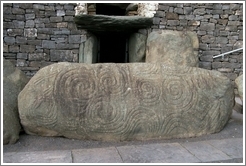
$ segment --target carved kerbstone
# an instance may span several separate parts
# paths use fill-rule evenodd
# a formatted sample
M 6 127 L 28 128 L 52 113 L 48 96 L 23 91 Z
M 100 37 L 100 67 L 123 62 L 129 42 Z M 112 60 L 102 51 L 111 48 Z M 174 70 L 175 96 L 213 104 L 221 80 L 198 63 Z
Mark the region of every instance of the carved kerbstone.
M 230 80 L 219 72 L 190 67 L 175 67 L 162 64 L 136 63 L 116 64 L 112 63 L 98 64 L 86 64 L 64 63 L 64 62 L 45 67 L 39 71 L 29 82 L 24 89 L 19 95 L 19 110 L 21 122 L 26 132 L 30 134 L 36 134 L 44 136 L 62 136 L 70 138 L 110 141 L 137 140 L 144 140 L 158 138 L 181 138 L 199 136 L 205 134 L 217 132 L 223 129 L 231 115 L 234 99 L 233 87 L 230 82 Z

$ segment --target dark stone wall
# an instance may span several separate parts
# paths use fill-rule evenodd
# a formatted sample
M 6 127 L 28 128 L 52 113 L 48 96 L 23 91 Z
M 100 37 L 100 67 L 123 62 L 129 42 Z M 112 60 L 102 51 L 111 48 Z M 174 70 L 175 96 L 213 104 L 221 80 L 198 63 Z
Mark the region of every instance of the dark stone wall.
M 238 48 L 243 48 L 243 3 L 159 3 L 158 11 L 155 14 L 153 22 L 152 31 L 158 31 L 161 29 L 169 29 L 173 30 L 184 31 L 189 30 L 197 33 L 199 40 L 199 67 L 211 70 L 217 70 L 223 73 L 227 76 L 234 82 L 235 78 L 240 75 L 243 71 L 243 51 L 236 52 L 231 54 L 225 55 L 223 60 L 222 57 L 214 58 L 212 57 Z
M 26 73 L 27 76 L 31 77 L 41 68 L 50 64 L 63 61 L 74 62 L 78 62 L 79 47 L 81 42 L 86 41 L 86 31 L 78 30 L 73 20 L 75 12 L 76 3 L 10 3 L 3 3 L 3 9 L 3 56 L 7 59 L 11 60 L 16 66 Z
M 75 12 L 76 3 L 3 3 L 3 55 L 6 59 L 10 59 L 18 67 L 25 72 L 27 76 L 31 77 L 41 68 L 50 64 L 63 61 L 74 62 L 78 62 L 79 48 L 80 44 L 87 39 L 86 31 L 77 29 L 76 25 L 73 20 Z M 213 56 L 242 47 L 243 39 L 243 4 L 233 3 L 160 3 L 159 8 L 155 15 L 151 29 L 153 31 L 157 31 L 161 29 L 171 29 L 181 31 L 191 30 L 197 33 L 199 40 L 199 53 L 200 67 L 211 70 L 216 70 L 220 71 L 230 78 L 234 82 L 235 78 L 243 72 L 243 51 L 227 54 L 223 60 L 221 57 L 213 59 Z

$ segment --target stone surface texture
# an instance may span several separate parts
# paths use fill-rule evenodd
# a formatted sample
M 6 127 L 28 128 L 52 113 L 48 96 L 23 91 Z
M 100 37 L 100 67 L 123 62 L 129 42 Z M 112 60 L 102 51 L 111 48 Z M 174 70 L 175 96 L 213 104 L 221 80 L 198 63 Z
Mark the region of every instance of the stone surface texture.
M 158 9 L 158 3 L 140 3 L 139 2 L 137 11 L 139 16 L 150 17 L 154 17 L 155 14 L 157 9 Z
M 17 98 L 19 93 L 24 87 L 28 81 L 28 80 L 25 74 L 20 70 L 13 65 L 10 61 L 3 59 L 3 144 L 14 144 L 19 138 L 19 133 L 21 129 L 20 121 L 19 118 L 18 109 Z
M 109 141 L 142 140 L 168 138 L 180 138 L 193 137 L 218 132 L 223 129 L 231 115 L 234 102 L 234 94 L 233 87 L 229 79 L 219 72 L 190 67 L 169 66 L 164 64 L 137 63 L 119 64 L 110 63 L 98 64 L 87 64 L 65 63 L 65 62 L 48 66 L 40 70 L 29 82 L 21 92 L 18 97 L 20 119 L 26 133 L 45 136 L 62 136 L 70 138 Z
M 123 32 L 134 31 L 139 29 L 146 28 L 151 26 L 153 21 L 152 18 L 150 18 L 139 16 L 117 16 L 97 15 L 85 15 L 81 14 L 83 15 L 78 15 L 74 17 L 74 20 L 78 27 L 78 28 L 85 29 L 92 32 L 106 32 L 104 31 L 111 32 L 109 31 L 118 32 Z
M 89 64 L 96 63 L 97 61 L 98 47 L 97 49 L 98 44 L 96 36 L 92 35 L 85 41 L 87 42 L 81 43 L 79 53 L 79 63 L 85 63 Z
M 198 67 L 198 52 L 199 44 L 198 39 L 196 33 L 188 31 L 187 32 L 183 32 L 170 30 L 161 30 L 163 31 L 155 32 L 151 32 L 148 37 L 147 39 L 146 56 L 146 61 L 147 63 L 160 62 L 172 65 L 178 65 L 185 66 Z
M 243 101 L 243 75 L 241 75 L 235 79 L 235 81 L 238 91 L 238 93 L 242 101 Z
M 134 34 L 130 35 L 129 40 L 129 61 L 130 63 L 135 62 L 145 62 L 146 52 L 146 44 L 147 36 L 139 33 L 132 33 Z

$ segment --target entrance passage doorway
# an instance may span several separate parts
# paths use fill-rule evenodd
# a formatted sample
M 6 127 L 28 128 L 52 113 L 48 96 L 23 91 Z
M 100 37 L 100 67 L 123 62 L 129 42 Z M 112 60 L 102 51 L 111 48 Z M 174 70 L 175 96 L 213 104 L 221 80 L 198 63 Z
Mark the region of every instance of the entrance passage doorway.
M 98 38 L 98 63 L 127 63 L 128 61 L 128 35 L 112 34 L 113 33 L 105 35 L 100 35 Z

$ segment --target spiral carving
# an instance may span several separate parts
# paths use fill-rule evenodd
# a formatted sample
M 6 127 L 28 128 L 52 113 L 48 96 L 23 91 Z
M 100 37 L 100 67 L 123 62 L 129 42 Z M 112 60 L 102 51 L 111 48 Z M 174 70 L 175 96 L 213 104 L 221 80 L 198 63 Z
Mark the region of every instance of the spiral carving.
M 83 122 L 82 125 L 87 127 L 86 128 L 87 132 L 91 132 L 108 133 L 106 132 L 115 133 L 117 136 L 117 132 L 121 132 L 123 113 L 124 112 L 120 111 L 119 105 L 115 105 L 106 101 L 104 101 L 102 97 L 99 96 L 99 97 L 92 99 L 89 103 L 86 109 L 85 117 Z M 95 120 L 96 118 L 96 122 L 95 124 Z
M 124 124 L 125 126 L 121 133 L 122 133 L 122 137 L 124 140 L 133 138 L 140 137 L 144 138 L 148 132 L 154 135 L 158 132 L 160 125 L 160 119 L 157 113 L 153 110 L 149 109 L 146 107 L 138 106 L 140 107 L 130 109 L 127 115 L 127 119 L 126 119 Z
M 142 80 L 138 79 L 136 82 L 136 89 L 137 99 L 138 97 L 141 104 L 146 106 L 151 105 L 156 105 L 160 100 L 160 95 L 161 91 L 159 90 L 160 88 L 153 81 L 149 80 Z
M 126 72 L 123 68 L 119 69 L 118 67 L 110 67 L 104 66 L 106 67 L 99 68 L 98 72 L 97 70 L 97 75 L 99 82 L 99 88 L 103 94 L 108 95 L 123 95 L 126 93 L 127 89 L 128 78 L 127 77 L 127 70 Z
M 178 138 L 190 136 L 194 136 L 219 130 L 227 121 L 230 116 L 233 104 L 233 87 L 231 87 L 230 81 L 225 80 L 221 81 L 221 85 L 217 85 L 216 81 L 220 79 L 219 73 L 214 73 L 196 68 L 183 67 L 183 68 L 168 66 L 161 64 L 95 64 L 91 65 L 85 64 L 73 64 L 63 63 L 49 66 L 43 69 L 41 75 L 37 73 L 19 95 L 19 107 L 20 117 L 26 131 L 48 135 L 51 133 L 70 138 L 102 140 L 106 141 L 111 140 L 121 141 L 139 139 L 143 140 L 153 138 Z
M 53 127 L 56 125 L 57 121 L 57 116 L 56 105 L 52 97 L 52 92 L 51 88 L 48 88 L 43 91 L 43 94 L 40 95 L 35 97 L 33 101 L 33 104 L 31 108 L 27 110 L 27 117 L 31 119 L 32 121 L 36 123 L 40 126 Z M 35 93 L 35 90 L 34 91 Z M 47 104 L 44 104 L 45 103 Z M 35 111 L 36 110 L 38 111 Z
M 86 67 L 82 67 L 78 69 L 71 69 L 67 71 L 60 72 L 57 76 L 55 81 L 54 94 L 56 101 L 61 107 L 62 112 L 65 116 L 67 115 L 75 117 L 79 116 L 79 114 L 83 113 L 88 103 L 88 100 L 94 96 L 97 91 L 96 88 L 95 75 L 93 71 L 94 70 L 87 69 Z
M 162 98 L 164 103 L 167 107 L 168 108 L 173 108 L 181 110 L 188 110 L 194 103 L 193 99 L 195 99 L 195 95 L 197 95 L 193 91 L 190 84 L 192 84 L 191 83 L 179 76 L 171 76 L 165 78 L 162 84 Z

